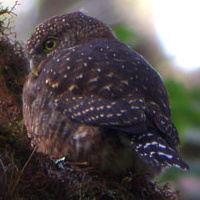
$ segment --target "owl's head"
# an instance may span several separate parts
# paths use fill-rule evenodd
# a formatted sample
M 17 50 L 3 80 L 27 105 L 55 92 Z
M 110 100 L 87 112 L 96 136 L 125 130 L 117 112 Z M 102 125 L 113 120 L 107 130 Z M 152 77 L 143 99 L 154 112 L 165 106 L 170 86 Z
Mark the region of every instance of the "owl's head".
M 63 15 L 55 16 L 49 19 L 38 25 L 35 31 L 27 41 L 26 52 L 30 62 L 32 72 L 37 76 L 38 72 L 43 65 L 47 57 L 55 53 L 59 50 L 64 48 L 65 49 L 79 45 L 83 44 L 92 40 L 103 38 L 111 39 L 115 39 L 114 35 L 109 28 L 103 23 L 94 18 L 88 16 L 79 11 L 77 11 L 72 13 Z

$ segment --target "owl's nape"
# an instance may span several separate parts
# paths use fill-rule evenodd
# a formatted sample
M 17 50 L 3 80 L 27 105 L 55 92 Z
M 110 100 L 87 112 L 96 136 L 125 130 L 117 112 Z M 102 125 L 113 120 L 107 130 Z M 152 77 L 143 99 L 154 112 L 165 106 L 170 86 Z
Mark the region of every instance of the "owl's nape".
M 145 174 L 152 173 L 152 177 L 163 168 L 173 166 L 186 170 L 188 166 L 180 157 L 176 149 L 179 144 L 179 139 L 177 131 L 171 119 L 169 100 L 167 92 L 160 76 L 143 58 L 130 48 L 118 41 L 109 28 L 101 22 L 80 12 L 75 12 L 69 14 L 57 16 L 49 19 L 38 26 L 27 42 L 27 54 L 31 64 L 31 72 L 24 86 L 23 95 L 23 111 L 26 127 L 33 146 L 37 145 L 37 150 L 53 157 L 59 158 L 66 156 L 69 161 L 81 162 L 86 161 L 99 170 L 113 172 L 118 175 L 128 171 Z

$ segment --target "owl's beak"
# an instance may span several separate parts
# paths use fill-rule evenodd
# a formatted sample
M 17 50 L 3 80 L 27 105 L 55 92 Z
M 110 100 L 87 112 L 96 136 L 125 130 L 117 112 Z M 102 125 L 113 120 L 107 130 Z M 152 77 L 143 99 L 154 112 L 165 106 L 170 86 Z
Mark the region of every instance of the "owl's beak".
M 35 58 L 30 59 L 30 64 L 31 72 L 37 77 L 38 77 L 42 70 L 47 60 L 45 59 L 42 60 L 42 58 L 41 60 L 39 56 L 36 60 Z
M 31 59 L 30 62 L 30 68 L 32 73 L 36 76 L 38 76 L 38 72 L 37 67 L 35 64 L 33 59 Z

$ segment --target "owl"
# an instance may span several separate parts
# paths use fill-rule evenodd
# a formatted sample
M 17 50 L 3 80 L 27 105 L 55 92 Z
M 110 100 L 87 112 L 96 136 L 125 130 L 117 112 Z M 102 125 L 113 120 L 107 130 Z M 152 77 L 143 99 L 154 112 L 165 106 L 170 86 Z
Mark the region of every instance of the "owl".
M 177 148 L 180 142 L 177 131 L 171 119 L 169 100 L 167 92 L 161 77 L 149 63 L 141 56 L 129 47 L 118 40 L 107 25 L 96 19 L 88 16 L 79 11 L 71 13 L 52 17 L 38 26 L 27 42 L 26 52 L 29 59 L 31 71 L 23 88 L 23 113 L 28 135 L 31 139 L 31 144 L 36 147 L 38 152 L 46 154 L 55 159 L 65 158 L 70 162 L 85 162 L 102 172 L 114 175 L 121 175 L 128 172 L 155 177 L 162 169 L 172 166 L 187 170 L 189 166 L 180 158 Z

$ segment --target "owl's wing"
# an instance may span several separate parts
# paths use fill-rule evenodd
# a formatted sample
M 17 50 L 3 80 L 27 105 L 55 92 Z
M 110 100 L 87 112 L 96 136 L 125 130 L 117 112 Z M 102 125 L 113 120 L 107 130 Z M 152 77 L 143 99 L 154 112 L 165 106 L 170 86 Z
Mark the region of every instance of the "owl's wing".
M 92 94 L 91 96 L 81 96 L 73 98 L 68 98 L 64 97 L 63 104 L 59 104 L 63 106 L 64 113 L 74 120 L 83 123 L 91 125 L 102 126 L 106 126 L 111 128 L 120 129 L 132 133 L 138 133 L 146 131 L 147 127 L 146 122 L 145 108 L 146 109 L 144 101 L 141 99 L 133 99 L 129 97 L 125 99 L 116 100 L 116 101 L 108 99 L 101 98 Z
M 178 134 L 170 118 L 170 111 L 168 99 L 168 95 L 161 78 L 157 72 L 139 55 L 127 46 L 117 41 L 105 40 L 93 40 L 95 41 L 68 49 L 60 50 L 59 54 L 49 61 L 45 66 L 44 78 L 41 80 L 46 80 L 46 86 L 53 87 L 57 97 L 55 103 L 67 116 L 79 122 L 91 125 L 104 126 L 111 128 L 117 128 L 132 133 L 141 133 L 152 129 L 163 135 L 171 146 L 177 146 L 179 143 Z

